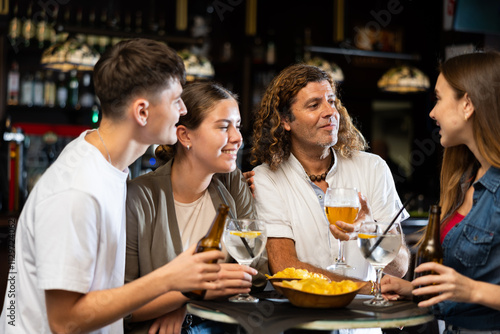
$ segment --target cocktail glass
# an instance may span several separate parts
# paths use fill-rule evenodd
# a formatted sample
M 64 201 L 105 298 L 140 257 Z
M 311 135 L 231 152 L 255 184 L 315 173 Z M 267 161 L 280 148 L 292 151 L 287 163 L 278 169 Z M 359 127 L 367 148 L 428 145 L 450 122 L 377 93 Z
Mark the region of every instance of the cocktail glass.
M 241 265 L 245 265 L 250 266 L 253 260 L 257 258 L 264 250 L 267 242 L 267 235 L 265 225 L 265 221 L 254 219 L 229 219 L 226 223 L 223 235 L 223 242 L 229 254 Z M 240 294 L 228 299 L 232 302 L 255 303 L 260 300 L 248 294 Z
M 396 257 L 402 244 L 402 239 L 401 226 L 399 222 L 395 222 L 391 225 L 383 222 L 363 222 L 360 226 L 357 238 L 357 244 L 363 255 L 376 271 L 376 290 L 374 298 L 364 302 L 364 304 L 379 307 L 391 306 L 392 303 L 384 299 L 381 293 L 380 284 L 384 268 Z

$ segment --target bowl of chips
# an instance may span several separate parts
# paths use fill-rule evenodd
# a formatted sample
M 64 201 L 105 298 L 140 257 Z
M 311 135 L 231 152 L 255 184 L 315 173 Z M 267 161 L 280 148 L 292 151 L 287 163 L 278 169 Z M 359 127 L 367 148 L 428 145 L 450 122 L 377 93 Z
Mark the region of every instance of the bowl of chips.
M 326 276 L 322 274 L 318 273 L 310 272 L 305 269 L 298 269 L 290 267 L 278 272 L 271 276 L 266 274 L 267 279 L 271 282 L 276 291 L 283 295 L 284 295 L 280 285 L 276 285 L 275 283 L 292 280 L 297 280 L 309 278 L 313 278 L 320 279 L 330 282 L 330 279 Z
M 275 287 L 279 287 L 283 295 L 285 295 L 294 306 L 312 308 L 341 308 L 346 306 L 351 302 L 362 287 L 368 283 L 364 282 L 355 282 L 348 280 L 344 280 L 340 282 L 330 282 L 324 279 L 312 278 L 297 280 L 291 280 L 274 283 Z

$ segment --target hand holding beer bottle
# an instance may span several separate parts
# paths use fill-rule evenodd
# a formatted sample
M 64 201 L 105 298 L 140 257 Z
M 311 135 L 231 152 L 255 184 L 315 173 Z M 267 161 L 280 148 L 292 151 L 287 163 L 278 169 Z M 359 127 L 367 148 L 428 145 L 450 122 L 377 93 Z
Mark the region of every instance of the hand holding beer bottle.
M 443 260 L 443 252 L 440 241 L 440 220 L 441 208 L 437 205 L 431 205 L 429 213 L 429 221 L 426 229 L 425 236 L 420 245 L 417 252 L 415 262 L 415 268 L 416 268 L 423 263 L 430 262 L 434 262 L 442 264 Z M 417 303 L 434 297 L 436 295 L 413 295 L 413 301 Z M 432 271 L 428 271 L 424 272 L 414 272 L 414 279 L 426 275 L 435 275 L 436 273 Z M 422 287 L 421 285 L 416 288 Z
M 221 204 L 218 209 L 218 212 L 212 223 L 212 224 L 206 235 L 199 241 L 196 248 L 195 253 L 207 252 L 213 250 L 222 250 L 221 239 L 224 228 L 225 223 L 229 212 L 229 207 L 223 204 Z M 206 293 L 206 290 L 196 290 L 188 292 L 182 292 L 187 298 L 199 300 L 203 299 Z M 213 261 L 209 263 L 213 263 Z

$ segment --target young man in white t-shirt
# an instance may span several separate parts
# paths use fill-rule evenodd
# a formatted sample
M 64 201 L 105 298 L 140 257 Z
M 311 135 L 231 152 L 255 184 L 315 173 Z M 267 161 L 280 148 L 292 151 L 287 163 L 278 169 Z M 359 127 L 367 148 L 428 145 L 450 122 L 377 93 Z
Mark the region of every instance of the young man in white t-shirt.
M 176 52 L 161 43 L 140 38 L 119 43 L 103 56 L 95 66 L 94 75 L 95 92 L 101 102 L 102 120 L 99 129 L 84 132 L 64 149 L 59 157 L 40 179 L 30 195 L 19 218 L 16 235 L 16 256 L 9 274 L 11 285 L 5 297 L 4 307 L 0 320 L 0 333 L 65 333 L 70 332 L 123 333 L 122 320 L 134 310 L 168 291 L 174 290 L 215 289 L 219 265 L 205 262 L 223 257 L 222 253 L 217 251 L 193 255 L 194 245 L 170 263 L 124 286 L 125 242 L 125 208 L 127 169 L 153 143 L 176 143 L 176 122 L 186 111 L 181 95 L 185 74 L 183 63 Z

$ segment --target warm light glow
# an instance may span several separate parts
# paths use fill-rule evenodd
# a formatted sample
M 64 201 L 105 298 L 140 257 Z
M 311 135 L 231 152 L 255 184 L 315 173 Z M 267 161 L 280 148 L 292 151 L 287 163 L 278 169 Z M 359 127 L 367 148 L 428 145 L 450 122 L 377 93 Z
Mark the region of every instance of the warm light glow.
M 92 49 L 85 43 L 75 37 L 71 37 L 63 42 L 59 42 L 52 45 L 43 52 L 41 60 L 41 64 L 46 68 L 66 72 L 75 69 L 79 71 L 92 71 L 95 64 L 98 60 L 100 56 L 99 53 Z
M 343 72 L 339 66 L 335 63 L 333 62 L 329 62 L 326 60 L 322 58 L 318 57 L 313 57 L 313 58 L 307 61 L 307 65 L 317 66 L 318 67 L 322 70 L 330 74 L 330 75 L 335 82 L 341 82 L 344 80 L 344 76 Z
M 214 76 L 214 69 L 210 61 L 206 57 L 197 55 L 193 53 L 188 50 L 183 50 L 179 52 L 179 56 L 183 59 L 186 71 L 186 80 L 191 81 L 203 79 L 212 79 Z
M 405 93 L 424 91 L 430 88 L 429 78 L 420 70 L 414 67 L 406 65 L 403 65 L 392 68 L 384 74 L 378 82 L 378 86 L 381 90 L 390 92 Z

